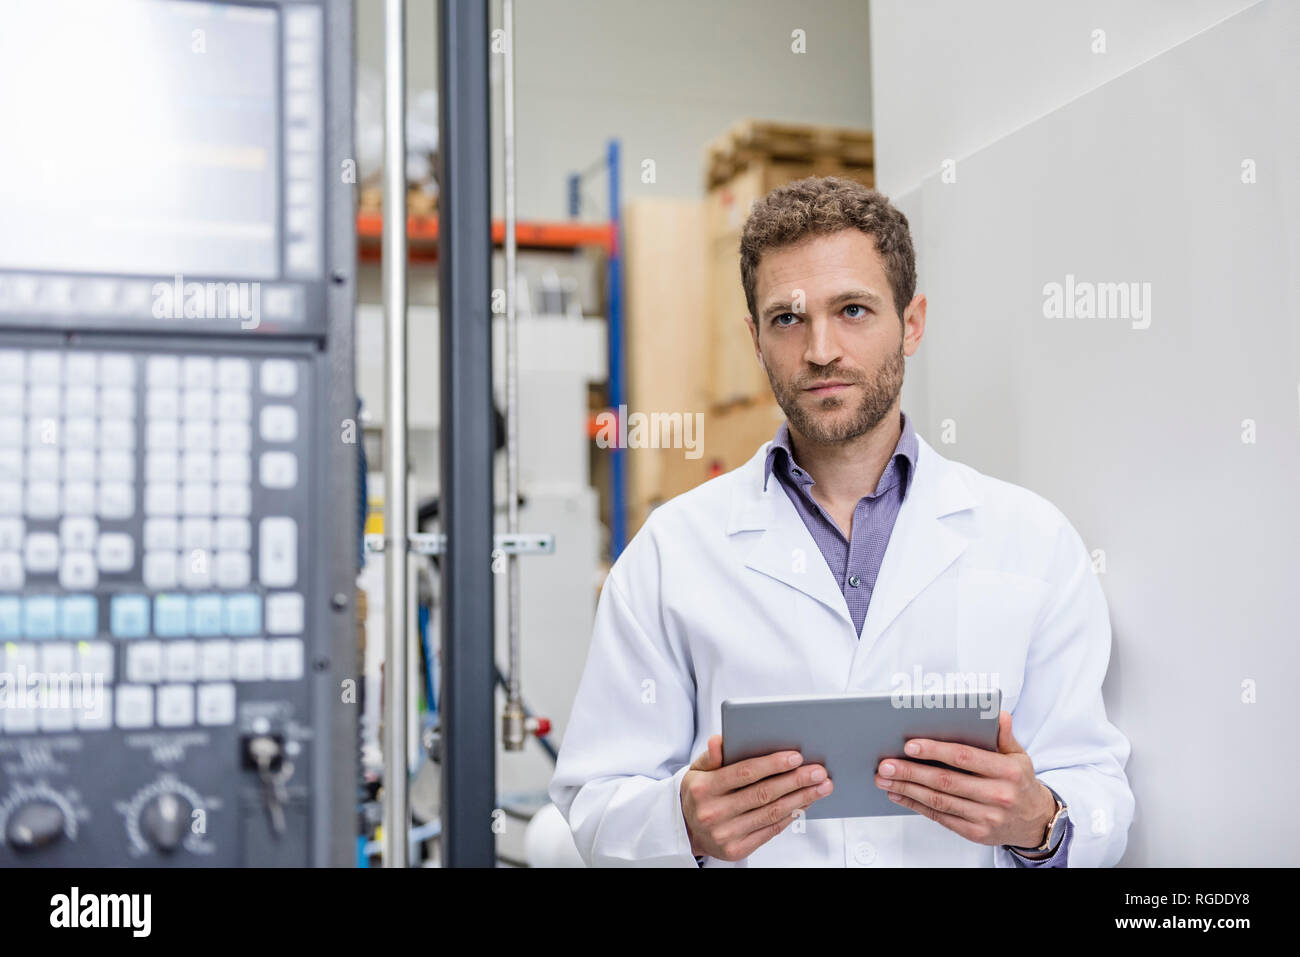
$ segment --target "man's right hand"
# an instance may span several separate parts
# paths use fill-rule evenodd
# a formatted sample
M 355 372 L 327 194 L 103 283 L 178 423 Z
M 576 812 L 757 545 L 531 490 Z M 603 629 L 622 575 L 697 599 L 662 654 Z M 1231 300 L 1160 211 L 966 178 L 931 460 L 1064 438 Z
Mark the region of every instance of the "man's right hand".
M 797 751 L 781 751 L 722 766 L 722 737 L 716 734 L 708 740 L 708 746 L 682 778 L 681 805 L 693 853 L 728 861 L 740 861 L 782 831 L 795 817 L 795 813 L 832 792 L 833 786 L 821 764 L 802 765 L 802 757 Z

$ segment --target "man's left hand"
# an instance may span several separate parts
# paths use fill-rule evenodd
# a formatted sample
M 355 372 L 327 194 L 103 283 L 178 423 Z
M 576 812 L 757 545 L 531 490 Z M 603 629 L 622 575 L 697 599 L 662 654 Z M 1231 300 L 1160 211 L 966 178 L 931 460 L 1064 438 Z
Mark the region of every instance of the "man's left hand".
M 910 757 L 941 762 L 950 767 L 936 767 L 900 758 L 887 758 L 878 765 L 875 781 L 897 803 L 927 817 L 975 843 L 1034 848 L 1041 844 L 1057 805 L 1049 789 L 1036 778 L 1031 759 L 1011 733 L 1011 715 L 1003 710 L 999 716 L 998 752 L 956 743 L 910 738 L 904 749 Z

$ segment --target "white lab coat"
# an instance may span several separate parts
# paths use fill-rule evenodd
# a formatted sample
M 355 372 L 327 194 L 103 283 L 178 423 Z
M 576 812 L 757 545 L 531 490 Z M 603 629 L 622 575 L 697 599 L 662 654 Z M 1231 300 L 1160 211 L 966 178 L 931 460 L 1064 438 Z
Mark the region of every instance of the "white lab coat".
M 775 474 L 762 489 L 767 443 L 744 465 L 670 501 L 654 511 L 614 565 L 600 594 L 588 659 L 563 740 L 550 794 L 568 821 L 580 854 L 589 865 L 695 866 L 679 800 L 682 778 L 711 735 L 721 732 L 721 704 L 727 697 L 893 691 L 898 673 L 995 673 L 1018 741 L 1032 759 L 1037 775 L 1066 801 L 1074 827 L 1069 866 L 1112 866 L 1123 853 L 1135 803 L 1124 772 L 1130 743 L 1106 717 L 1101 690 L 1112 641 L 1106 603 L 1081 538 L 1060 511 L 1042 497 L 945 458 L 921 439 L 913 480 L 896 519 L 860 639 L 834 576 Z M 798 821 L 737 864 L 706 857 L 704 866 L 1015 866 L 1008 850 L 975 843 L 914 812 L 904 816 Z

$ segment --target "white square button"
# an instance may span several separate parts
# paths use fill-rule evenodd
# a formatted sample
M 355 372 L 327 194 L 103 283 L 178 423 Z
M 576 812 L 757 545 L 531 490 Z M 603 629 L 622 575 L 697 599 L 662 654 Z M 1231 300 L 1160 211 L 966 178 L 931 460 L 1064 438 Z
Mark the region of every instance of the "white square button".
M 126 671 L 125 677 L 128 682 L 139 683 L 153 683 L 162 679 L 162 646 L 160 642 L 152 641 L 133 641 L 127 645 Z
M 89 675 L 94 679 L 109 683 L 114 682 L 114 648 L 112 643 L 104 641 L 80 642 L 77 647 L 78 653 L 78 670 L 85 675 Z
M 134 729 L 150 727 L 153 722 L 153 688 L 148 686 L 130 685 L 123 685 L 116 688 L 115 714 L 117 727 L 125 729 Z
M 128 571 L 132 568 L 134 560 L 134 540 L 129 533 L 112 532 L 103 534 L 98 541 L 97 560 L 100 570 L 111 573 L 119 573 Z
M 259 479 L 263 487 L 270 489 L 291 489 L 297 484 L 297 459 L 294 453 L 286 451 L 271 451 L 261 454 L 259 461 Z
M 62 547 L 69 551 L 88 551 L 96 546 L 97 524 L 93 518 L 85 517 L 67 517 L 60 522 L 60 535 Z
M 210 389 L 214 386 L 215 369 L 214 362 L 211 358 L 203 357 L 187 357 L 183 362 L 182 377 L 185 387 L 193 389 Z
M 131 517 L 135 507 L 134 486 L 125 482 L 115 482 L 105 481 L 100 484 L 98 491 L 97 511 L 100 516 L 108 518 L 123 519 Z
M 145 585 L 152 589 L 163 589 L 175 587 L 178 581 L 177 564 L 177 554 L 169 551 L 150 551 L 145 554 L 143 566 L 143 580 Z
M 297 436 L 297 412 L 292 406 L 282 405 L 269 405 L 262 408 L 259 418 L 259 432 L 264 440 L 272 442 L 292 442 Z
M 135 381 L 135 368 L 133 356 L 126 354 L 115 353 L 102 355 L 99 362 L 99 377 L 101 385 L 108 385 L 133 386 Z
M 150 388 L 147 393 L 146 404 L 146 420 L 174 420 L 179 416 L 180 408 L 180 395 L 178 390 L 173 388 Z
M 304 598 L 302 594 L 294 592 L 285 592 L 269 595 L 266 600 L 266 623 L 267 631 L 272 634 L 302 634 L 304 626 Z
M 231 641 L 223 639 L 201 642 L 199 650 L 199 676 L 201 680 L 225 681 L 232 677 L 232 668 L 233 650 Z
M 249 388 L 251 380 L 249 360 L 237 358 L 224 358 L 217 361 L 216 378 L 217 386 L 222 389 L 245 390 Z
M 69 386 L 95 386 L 97 379 L 97 355 L 92 352 L 68 352 L 65 357 L 65 365 Z
M 61 588 L 69 590 L 84 590 L 93 589 L 98 581 L 98 571 L 94 554 L 88 552 L 67 552 L 62 555 L 59 570 L 59 581 Z
M 158 690 L 158 708 L 157 719 L 159 727 L 185 727 L 193 724 L 195 711 L 194 688 L 188 684 L 162 685 Z
M 239 551 L 222 551 L 217 553 L 215 567 L 215 578 L 217 586 L 224 589 L 231 589 L 244 587 L 249 583 L 251 574 L 250 569 L 250 559 L 247 552 Z
M 198 689 L 198 724 L 208 726 L 233 724 L 235 719 L 235 704 L 236 700 L 235 685 L 228 683 L 200 685 Z
M 262 362 L 260 373 L 260 381 L 261 391 L 268 395 L 276 395 L 280 396 L 293 394 L 297 388 L 297 371 L 295 366 L 290 360 L 270 359 Z
M 192 388 L 184 390 L 182 402 L 182 412 L 184 417 L 188 419 L 211 419 L 213 415 L 213 393 L 209 390 Z
M 177 388 L 180 383 L 180 367 L 178 357 L 170 356 L 152 356 L 147 359 L 146 368 L 147 383 L 152 388 Z
M 212 548 L 212 539 L 213 523 L 211 519 L 205 518 L 186 518 L 181 521 L 181 547 L 187 550 L 207 550 Z
M 303 677 L 304 644 L 301 638 L 272 639 L 268 643 L 268 677 L 274 680 L 297 680 Z
M 38 644 L 41 668 L 47 676 L 56 675 L 68 675 L 75 671 L 75 649 L 71 642 L 43 641 Z
M 195 680 L 198 676 L 198 646 L 196 642 L 187 640 L 166 641 L 163 650 L 163 677 L 168 681 L 178 682 Z
M 144 548 L 149 551 L 172 550 L 179 548 L 179 527 L 176 518 L 154 518 L 145 520 L 144 527 Z
M 234 642 L 234 663 L 233 674 L 236 681 L 260 681 L 266 679 L 266 642 L 262 639 L 248 639 Z
M 146 453 L 145 462 L 145 477 L 147 482 L 172 483 L 177 481 L 180 476 L 179 458 L 176 450 L 165 450 L 155 451 L 151 450 Z

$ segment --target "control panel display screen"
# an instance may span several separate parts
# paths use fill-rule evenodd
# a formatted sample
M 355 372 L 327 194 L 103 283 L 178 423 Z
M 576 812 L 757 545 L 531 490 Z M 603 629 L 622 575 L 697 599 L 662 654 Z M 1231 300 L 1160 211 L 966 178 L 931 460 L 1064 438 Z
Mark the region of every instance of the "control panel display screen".
M 0 191 L 0 263 L 6 269 L 124 275 L 187 275 L 270 280 L 281 275 L 280 14 L 275 8 L 158 0 L 105 3 L 95 0 L 43 0 L 6 7 L 0 45 L 0 121 L 5 145 L 0 152 L 0 181 L 12 187 Z

